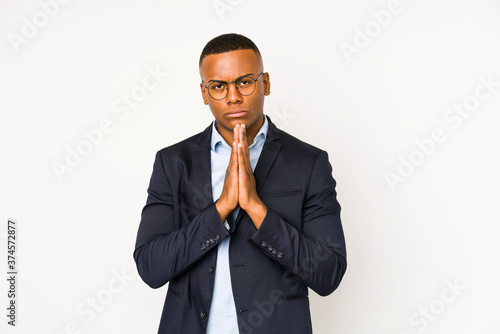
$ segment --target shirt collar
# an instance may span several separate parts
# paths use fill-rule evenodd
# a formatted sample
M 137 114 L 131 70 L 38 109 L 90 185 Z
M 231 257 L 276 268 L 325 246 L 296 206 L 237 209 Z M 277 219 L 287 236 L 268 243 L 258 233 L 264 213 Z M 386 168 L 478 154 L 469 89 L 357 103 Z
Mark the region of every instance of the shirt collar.
M 228 147 L 231 148 L 231 146 L 226 143 L 224 139 L 220 134 L 217 129 L 216 125 L 216 121 L 214 120 L 212 124 L 211 144 L 211 150 L 215 152 L 216 148 L 216 147 L 219 143 Z M 266 141 L 265 140 L 267 136 L 269 127 L 269 123 L 266 116 L 264 116 L 264 122 L 259 131 L 254 139 L 253 143 L 248 147 L 253 147 L 256 143 L 262 140 Z

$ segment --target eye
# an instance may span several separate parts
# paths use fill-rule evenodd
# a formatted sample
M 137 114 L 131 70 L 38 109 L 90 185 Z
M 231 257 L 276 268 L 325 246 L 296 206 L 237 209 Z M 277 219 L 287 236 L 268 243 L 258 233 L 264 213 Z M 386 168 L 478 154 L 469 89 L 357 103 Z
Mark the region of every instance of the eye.
M 214 83 L 208 87 L 212 90 L 217 91 L 224 90 L 225 88 L 225 84 L 221 83 Z
M 251 85 L 253 81 L 250 79 L 248 79 L 244 78 L 246 79 L 241 79 L 239 82 L 239 86 L 242 86 L 243 87 Z

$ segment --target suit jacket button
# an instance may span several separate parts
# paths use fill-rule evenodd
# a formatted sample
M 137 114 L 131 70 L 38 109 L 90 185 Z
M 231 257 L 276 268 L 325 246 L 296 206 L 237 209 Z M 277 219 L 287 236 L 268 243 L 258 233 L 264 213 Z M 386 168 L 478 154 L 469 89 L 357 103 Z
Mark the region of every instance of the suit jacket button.
M 212 244 L 212 246 L 215 242 L 216 241 L 212 238 L 211 240 L 210 238 L 210 244 Z
M 215 240 L 217 243 L 220 239 L 219 235 L 216 235 L 214 239 L 215 239 Z
M 200 317 L 202 320 L 206 320 L 207 318 L 207 314 L 205 312 L 201 312 Z
M 206 248 L 205 244 L 201 244 L 200 248 L 202 251 L 206 249 Z
M 205 246 L 207 247 L 210 246 L 210 240 L 206 240 L 205 242 Z
M 266 241 L 262 241 L 261 243 L 262 247 L 267 247 L 268 243 Z
M 283 257 L 283 253 L 282 252 L 278 252 L 277 255 L 278 258 L 282 258 Z
M 279 252 L 274 248 L 273 248 L 272 253 L 273 254 L 275 255 Z
M 275 248 L 270 244 L 269 243 L 267 248 L 270 252 L 271 251 Z
M 209 272 L 210 275 L 213 275 L 214 271 L 214 268 L 212 267 L 210 267 L 208 272 Z

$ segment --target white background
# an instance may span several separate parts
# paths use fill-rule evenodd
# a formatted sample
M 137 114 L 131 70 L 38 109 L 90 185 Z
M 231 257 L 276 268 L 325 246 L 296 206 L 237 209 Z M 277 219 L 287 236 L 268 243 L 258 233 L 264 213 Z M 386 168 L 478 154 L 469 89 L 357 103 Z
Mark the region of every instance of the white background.
M 249 36 L 260 48 L 273 85 L 264 110 L 280 128 L 327 151 L 334 169 L 348 251 L 348 269 L 340 288 L 326 299 L 310 293 L 314 333 L 366 334 L 467 333 L 499 333 L 500 276 L 498 231 L 500 115 L 500 2 L 492 0 L 459 1 L 403 0 L 393 8 L 388 1 L 267 1 L 233 0 L 211 1 L 70 1 L 52 8 L 53 16 L 44 15 L 39 1 L 0 1 L 0 240 L 2 277 L 6 276 L 6 227 L 8 217 L 18 220 L 18 303 L 16 328 L 7 325 L 7 280 L 0 280 L 0 333 L 156 333 L 166 289 L 152 290 L 138 278 L 132 255 L 137 230 L 156 151 L 205 129 L 213 117 L 199 94 L 198 57 L 205 43 L 221 33 L 236 32 Z M 129 114 L 113 112 L 112 104 L 141 86 L 150 69 L 168 73 Z M 65 164 L 68 152 L 87 140 L 83 133 L 94 130 L 107 118 L 112 128 L 58 179 L 54 164 Z M 465 118 L 443 119 L 455 104 L 479 102 Z M 386 178 L 388 172 L 397 174 L 402 160 L 418 162 L 392 188 Z M 426 155 L 414 141 L 428 141 L 436 127 L 442 130 L 441 142 L 427 145 Z M 478 88 L 487 98 L 473 100 L 482 78 L 497 83 L 489 88 Z M 382 24 L 376 22 L 374 13 L 390 13 L 386 8 L 396 9 Z M 341 50 L 348 44 L 357 51 L 349 55 Z M 40 26 L 29 31 L 27 20 Z

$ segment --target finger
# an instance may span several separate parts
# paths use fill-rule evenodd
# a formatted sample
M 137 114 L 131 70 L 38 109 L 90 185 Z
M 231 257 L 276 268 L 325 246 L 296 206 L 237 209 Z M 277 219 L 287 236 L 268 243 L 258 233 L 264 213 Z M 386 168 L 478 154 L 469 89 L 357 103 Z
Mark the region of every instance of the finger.
M 240 158 L 239 157 L 239 144 L 241 139 L 240 134 L 240 125 L 238 124 L 236 124 L 235 129 L 235 164 L 237 169 L 239 169 Z
M 243 148 L 241 143 L 238 143 L 238 165 L 240 169 L 241 172 L 245 166 L 245 158 L 243 152 Z
M 237 161 L 237 152 L 238 134 L 239 131 L 238 131 L 237 127 L 234 127 L 233 132 L 233 138 L 231 154 L 230 159 L 230 164 L 231 164 Z
M 234 141 L 233 143 L 230 157 L 229 166 L 230 170 L 231 168 L 231 172 L 234 172 L 235 169 L 237 169 L 238 158 L 237 154 L 237 145 Z
M 244 141 L 245 139 L 243 133 L 244 128 L 244 124 L 240 125 L 242 126 L 238 125 L 238 157 L 239 161 L 238 165 L 240 166 L 244 165 L 245 160 L 244 157 Z
M 243 123 L 241 127 L 240 138 L 242 142 L 242 146 L 243 150 L 242 154 L 243 154 L 245 160 L 244 160 L 247 165 L 247 167 L 251 168 L 249 163 L 250 161 L 249 150 L 247 138 L 246 133 L 246 128 L 244 124 Z
M 233 142 L 237 144 L 238 144 L 239 140 L 238 141 L 239 133 L 239 128 L 238 124 L 236 124 L 233 130 Z
M 251 172 L 251 167 L 249 167 L 248 161 L 245 155 L 242 143 L 240 143 L 238 147 L 238 157 L 239 179 L 241 183 L 242 181 L 241 185 L 246 185 L 246 182 L 248 182 L 248 173 Z
M 244 124 L 242 124 L 240 128 L 240 141 L 243 145 L 247 145 L 246 133 L 246 129 Z
M 239 131 L 236 125 L 233 130 L 233 146 L 232 144 L 233 148 L 236 143 L 237 146 L 238 142 L 238 135 Z M 233 153 L 237 153 L 237 149 L 236 151 Z

